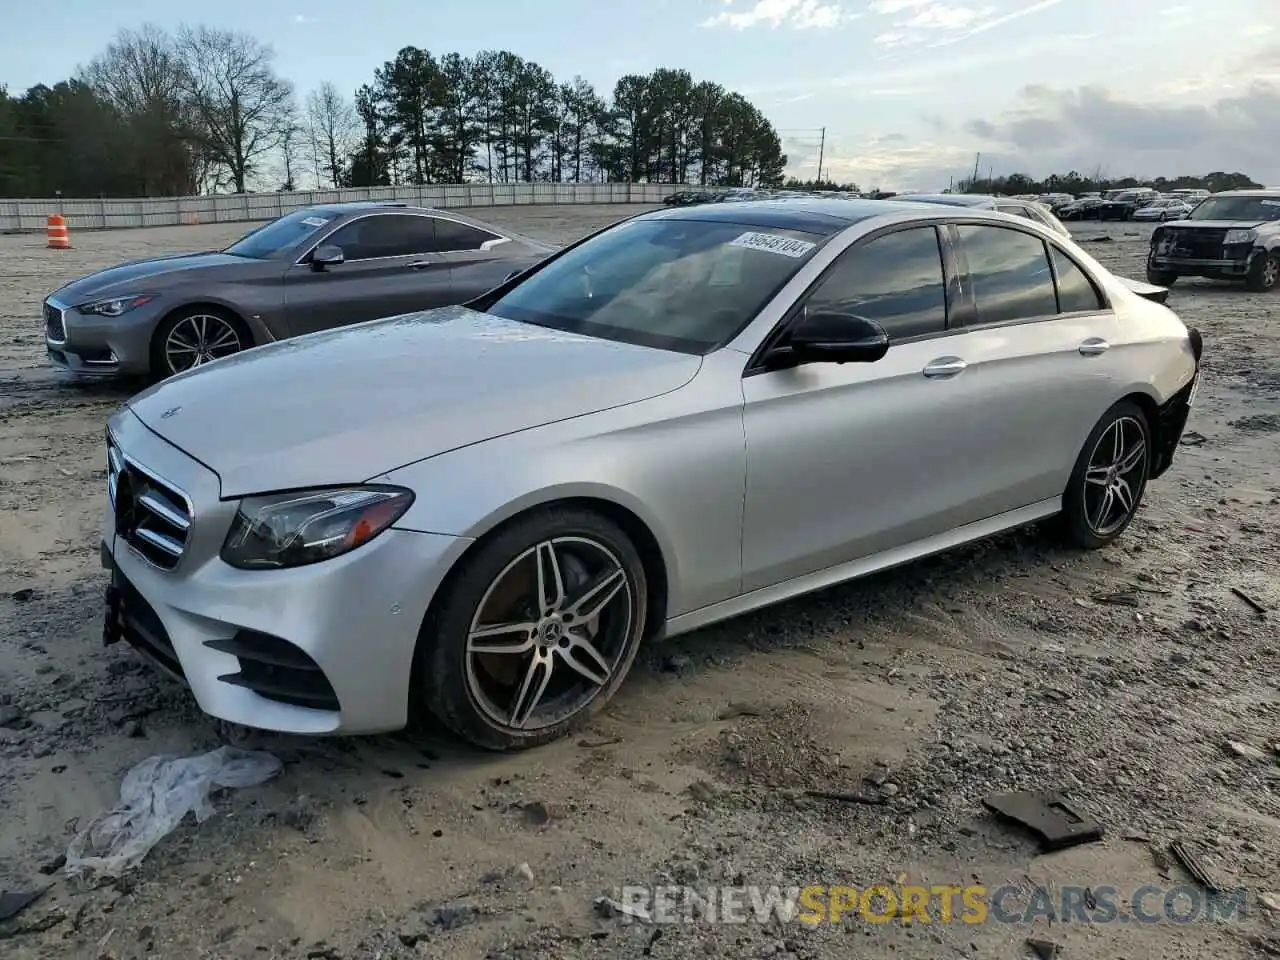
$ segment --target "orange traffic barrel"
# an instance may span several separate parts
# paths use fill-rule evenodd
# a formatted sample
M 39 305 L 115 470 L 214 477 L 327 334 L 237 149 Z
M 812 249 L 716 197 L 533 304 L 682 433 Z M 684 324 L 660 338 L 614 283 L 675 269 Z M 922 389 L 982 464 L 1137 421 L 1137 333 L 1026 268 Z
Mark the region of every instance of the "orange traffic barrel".
M 47 246 L 51 249 L 72 249 L 65 219 L 60 213 L 47 216 Z

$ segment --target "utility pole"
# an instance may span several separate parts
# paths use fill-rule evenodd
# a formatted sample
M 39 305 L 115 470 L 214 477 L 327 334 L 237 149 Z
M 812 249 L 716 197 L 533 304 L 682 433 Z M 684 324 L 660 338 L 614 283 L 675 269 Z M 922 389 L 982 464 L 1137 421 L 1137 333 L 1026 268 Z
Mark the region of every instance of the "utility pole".
M 981 154 L 978 152 L 975 157 L 975 164 L 971 181 L 970 189 L 976 189 L 979 175 L 979 166 Z
M 823 179 L 823 169 L 825 138 L 825 125 L 820 132 L 820 142 L 818 164 L 818 172 L 817 179 L 820 184 Z

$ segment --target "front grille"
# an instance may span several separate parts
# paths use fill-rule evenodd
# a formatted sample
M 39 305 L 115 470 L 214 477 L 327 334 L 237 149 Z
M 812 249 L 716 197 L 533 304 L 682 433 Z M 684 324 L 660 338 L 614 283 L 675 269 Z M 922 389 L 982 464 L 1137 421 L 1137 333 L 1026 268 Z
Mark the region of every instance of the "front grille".
M 43 305 L 43 310 L 46 338 L 52 342 L 63 343 L 66 339 L 66 333 L 63 312 L 60 308 L 52 305 L 46 301 Z
M 108 497 L 115 515 L 116 536 L 127 542 L 137 553 L 157 567 L 168 570 L 174 568 L 184 552 L 192 521 L 192 510 L 188 499 L 183 492 L 125 455 L 109 433 L 107 440 L 108 476 Z
M 1224 255 L 1224 242 L 1228 230 L 1221 228 L 1193 228 L 1174 227 L 1163 230 L 1159 241 L 1167 252 L 1175 256 L 1193 259 L 1221 259 Z
M 236 656 L 239 661 L 239 672 L 220 676 L 221 681 L 248 689 L 267 699 L 286 704 L 322 710 L 339 711 L 339 704 L 335 691 L 318 664 L 304 651 L 281 638 L 252 630 L 241 630 L 231 638 L 205 641 L 205 645 L 213 649 Z

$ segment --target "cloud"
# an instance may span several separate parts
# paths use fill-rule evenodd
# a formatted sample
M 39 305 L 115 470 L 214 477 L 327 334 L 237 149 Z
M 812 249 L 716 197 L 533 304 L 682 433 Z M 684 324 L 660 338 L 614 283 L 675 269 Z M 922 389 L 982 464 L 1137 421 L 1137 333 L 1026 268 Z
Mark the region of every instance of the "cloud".
M 727 27 L 740 30 L 763 25 L 774 28 L 786 25 L 794 29 L 832 28 L 850 20 L 856 19 L 860 15 L 847 13 L 838 1 L 832 0 L 755 0 L 754 4 L 742 10 L 727 9 L 703 21 L 702 27 Z M 734 6 L 735 0 L 723 0 L 726 8 Z
M 996 65 L 1045 58 L 1073 48 L 1096 37 L 1095 33 L 1074 33 L 1031 38 L 1016 44 L 1001 44 L 980 52 L 942 57 L 916 57 L 908 61 L 892 61 L 845 74 L 827 74 L 815 77 L 753 83 L 749 81 L 736 84 L 735 88 L 748 97 L 769 94 L 838 91 L 864 96 L 870 91 L 901 90 L 915 92 L 935 86 L 950 77 L 987 70 Z M 1145 42 L 1135 35 L 1134 43 Z
M 301 13 L 297 13 L 293 18 L 295 23 L 303 25 L 317 23 L 316 18 Z
M 1268 183 L 1280 181 L 1280 156 L 1273 150 L 1274 132 L 1280 128 L 1280 51 L 1256 57 L 1251 69 L 1244 70 L 1234 91 L 1202 103 L 1164 100 L 1146 103 L 1122 99 L 1103 88 L 1087 86 L 1068 91 L 1038 86 L 1026 87 L 1014 108 L 993 119 L 974 119 L 963 128 L 987 149 L 993 147 L 1010 166 L 1034 174 L 1075 169 L 1085 173 L 1101 165 L 1110 175 L 1172 175 L 1220 170 L 1240 171 Z
M 884 47 L 893 48 L 926 44 L 931 47 L 947 46 L 1056 6 L 1066 0 L 1041 0 L 1002 12 L 997 7 L 988 5 L 978 6 L 952 5 L 934 0 L 874 0 L 868 8 L 871 12 L 889 17 L 898 17 L 892 24 L 892 28 L 876 36 L 873 42 Z

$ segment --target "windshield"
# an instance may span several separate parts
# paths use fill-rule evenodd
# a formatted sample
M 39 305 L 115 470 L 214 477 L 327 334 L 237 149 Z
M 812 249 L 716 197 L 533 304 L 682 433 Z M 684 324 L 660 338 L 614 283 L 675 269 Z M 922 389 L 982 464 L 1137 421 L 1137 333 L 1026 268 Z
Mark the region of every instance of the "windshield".
M 1273 197 L 1240 196 L 1236 197 L 1210 197 L 1200 202 L 1189 215 L 1187 219 L 1194 220 L 1251 221 L 1273 221 L 1280 220 L 1280 195 Z
M 735 336 L 814 253 L 827 238 L 799 231 L 713 221 L 659 219 L 630 221 L 608 230 L 552 261 L 487 307 L 487 312 L 503 318 L 608 339 L 695 354 L 705 354 Z
M 257 259 L 268 259 L 282 251 L 295 246 L 312 235 L 336 218 L 331 214 L 323 214 L 310 210 L 301 210 L 289 214 L 255 229 L 231 245 L 223 252 L 239 256 Z

